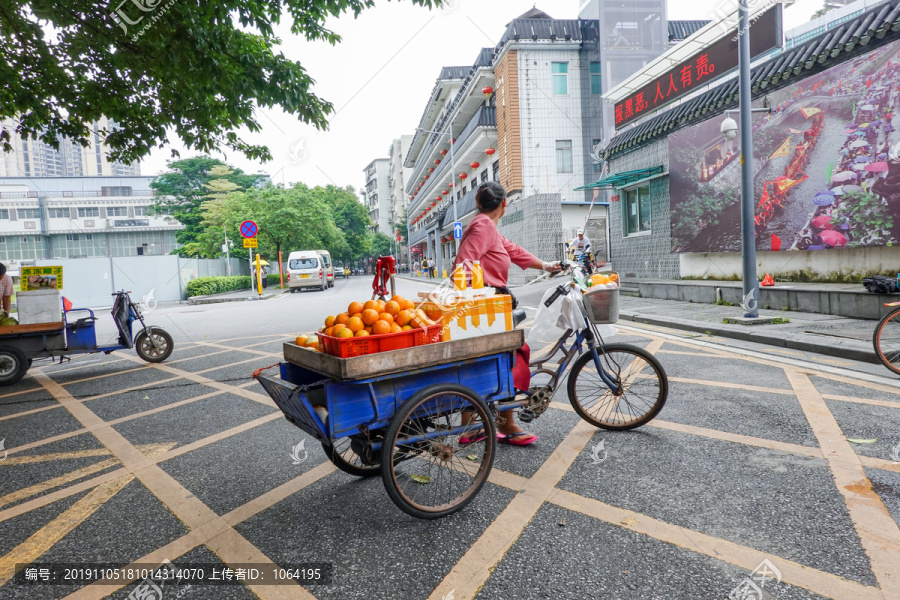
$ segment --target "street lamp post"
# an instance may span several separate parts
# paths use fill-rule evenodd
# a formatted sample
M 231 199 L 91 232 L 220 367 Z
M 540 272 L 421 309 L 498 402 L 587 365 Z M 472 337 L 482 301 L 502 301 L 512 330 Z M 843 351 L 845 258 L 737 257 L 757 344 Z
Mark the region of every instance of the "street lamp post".
M 741 212 L 743 279 L 743 298 L 742 306 L 745 317 L 754 318 L 758 317 L 759 284 L 757 280 L 754 213 L 752 137 L 751 120 L 750 39 L 749 0 L 739 0 L 739 20 L 738 27 L 739 49 L 739 87 L 742 179 L 741 184 Z

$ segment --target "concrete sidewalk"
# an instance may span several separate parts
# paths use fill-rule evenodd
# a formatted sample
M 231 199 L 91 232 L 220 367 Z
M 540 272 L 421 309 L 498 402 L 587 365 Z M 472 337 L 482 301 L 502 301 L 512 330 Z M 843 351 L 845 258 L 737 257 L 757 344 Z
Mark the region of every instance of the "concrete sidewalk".
M 724 337 L 866 362 L 879 363 L 872 345 L 872 336 L 878 321 L 865 319 L 856 319 L 825 314 L 777 310 L 759 310 L 760 316 L 782 318 L 788 322 L 773 324 L 745 325 L 724 324 L 723 318 L 744 316 L 739 306 L 696 303 L 631 296 L 624 292 L 620 299 L 620 321 L 631 321 Z
M 195 296 L 187 299 L 188 305 L 197 305 L 230 302 L 237 302 L 260 299 L 265 300 L 276 297 L 289 292 L 289 288 L 281 289 L 271 286 L 263 289 L 263 295 L 260 297 L 256 290 L 248 289 L 211 295 Z

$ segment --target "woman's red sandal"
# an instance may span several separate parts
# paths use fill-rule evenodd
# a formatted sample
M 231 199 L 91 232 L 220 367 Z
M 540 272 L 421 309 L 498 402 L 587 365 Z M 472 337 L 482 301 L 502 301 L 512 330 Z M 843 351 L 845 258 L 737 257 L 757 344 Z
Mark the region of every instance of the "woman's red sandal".
M 497 433 L 497 439 L 499 443 L 518 446 L 526 446 L 532 444 L 538 440 L 538 436 L 525 432 L 517 432 L 515 433 L 507 434 Z M 519 439 L 513 439 L 519 436 L 526 436 Z

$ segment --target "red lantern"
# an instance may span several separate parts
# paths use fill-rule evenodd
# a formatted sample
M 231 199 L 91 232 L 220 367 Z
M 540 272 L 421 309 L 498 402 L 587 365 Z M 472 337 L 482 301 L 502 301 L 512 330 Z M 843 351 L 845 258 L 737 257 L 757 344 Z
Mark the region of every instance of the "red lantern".
M 444 190 L 443 192 L 442 190 L 442 195 L 446 196 L 447 194 L 448 196 L 449 192 L 448 190 Z
M 448 150 L 446 149 L 442 149 L 440 152 L 441 155 L 445 157 L 448 152 Z
M 428 180 L 430 176 L 431 175 L 427 175 L 423 178 L 426 180 Z
M 470 165 L 470 167 L 474 170 L 478 169 L 480 167 L 480 163 L 476 162 L 472 162 Z
M 434 163 L 435 165 L 439 165 L 441 161 L 439 160 L 441 159 L 435 159 Z
M 450 188 L 453 188 L 454 187 L 454 183 L 451 182 L 449 185 Z
M 432 173 L 436 170 L 433 167 L 429 169 L 429 173 Z
M 489 155 L 487 156 L 492 156 L 496 151 L 494 148 L 490 147 L 485 150 L 485 154 Z
M 483 94 L 487 97 L 489 97 L 493 92 L 494 91 L 492 87 L 488 86 L 486 86 L 481 90 Z
M 431 205 L 433 208 L 436 204 L 436 202 L 432 202 Z
M 453 138 L 451 142 L 451 146 L 453 144 L 455 144 L 456 140 L 456 138 Z
M 468 177 L 467 173 L 464 172 L 459 175 L 459 178 L 464 180 Z

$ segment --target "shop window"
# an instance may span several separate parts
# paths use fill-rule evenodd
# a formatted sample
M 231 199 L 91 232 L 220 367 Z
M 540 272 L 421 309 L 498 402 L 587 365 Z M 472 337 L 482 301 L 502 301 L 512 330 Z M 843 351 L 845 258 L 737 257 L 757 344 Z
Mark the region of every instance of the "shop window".
M 601 62 L 590 62 L 590 71 L 591 93 L 593 95 L 598 95 L 602 94 L 601 77 Z
M 573 173 L 572 148 L 572 140 L 556 140 L 556 161 L 557 173 Z
M 79 235 L 77 234 L 67 234 L 66 236 L 66 240 L 69 241 L 78 241 L 79 239 Z
M 568 66 L 568 62 L 552 62 L 553 92 L 554 95 L 568 95 L 568 85 L 567 80 Z
M 650 213 L 650 186 L 642 186 L 624 192 L 623 214 L 623 234 L 626 236 L 643 233 L 649 233 L 651 224 Z

